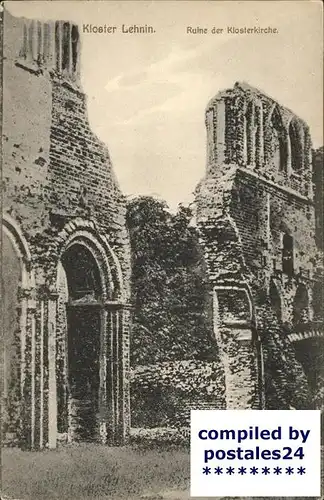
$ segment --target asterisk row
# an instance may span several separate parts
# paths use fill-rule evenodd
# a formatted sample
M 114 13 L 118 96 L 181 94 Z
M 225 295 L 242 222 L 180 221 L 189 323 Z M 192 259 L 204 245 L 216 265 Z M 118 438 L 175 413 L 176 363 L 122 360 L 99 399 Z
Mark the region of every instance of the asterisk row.
M 255 475 L 260 474 L 267 475 L 271 474 L 271 467 L 256 467 L 254 466 L 249 468 L 241 466 L 241 467 L 236 468 L 236 474 L 242 475 L 249 474 Z M 303 475 L 307 472 L 305 467 L 296 467 L 298 468 L 288 467 L 285 468 L 281 467 L 272 467 L 272 473 L 276 475 L 286 474 L 291 475 L 296 474 Z M 235 467 L 215 467 L 214 470 L 214 474 L 220 475 L 223 474 L 231 475 L 235 474 Z M 207 475 L 212 474 L 212 468 L 207 466 L 203 468 L 203 474 Z

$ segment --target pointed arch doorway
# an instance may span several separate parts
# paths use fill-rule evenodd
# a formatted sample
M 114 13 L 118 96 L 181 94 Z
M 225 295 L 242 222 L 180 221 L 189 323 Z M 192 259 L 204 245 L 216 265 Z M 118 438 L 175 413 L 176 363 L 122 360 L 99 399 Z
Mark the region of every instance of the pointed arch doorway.
M 101 285 L 100 270 L 94 257 L 87 247 L 79 243 L 75 243 L 68 248 L 63 255 L 61 261 L 66 277 L 66 346 L 67 354 L 66 358 L 67 386 L 67 422 L 65 422 L 70 438 L 77 441 L 95 441 L 99 439 L 100 416 L 100 356 L 102 323 L 101 318 L 101 310 L 103 302 L 103 291 Z
M 127 301 L 128 297 L 118 258 L 108 243 L 107 238 L 98 231 L 94 225 L 82 220 L 77 220 L 68 224 L 62 232 L 62 239 L 60 257 L 58 262 L 56 288 L 57 294 L 55 333 L 55 361 L 51 355 L 50 372 L 54 377 L 50 377 L 49 389 L 52 396 L 51 401 L 57 401 L 51 408 L 50 428 L 53 438 L 53 446 L 57 439 L 64 442 L 79 441 L 93 441 L 115 445 L 123 444 L 129 435 L 129 344 L 130 309 Z

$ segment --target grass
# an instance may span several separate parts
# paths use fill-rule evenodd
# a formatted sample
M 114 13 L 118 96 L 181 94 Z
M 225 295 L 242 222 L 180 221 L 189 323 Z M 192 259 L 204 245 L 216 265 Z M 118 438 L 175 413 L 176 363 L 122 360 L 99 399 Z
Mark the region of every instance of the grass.
M 27 452 L 12 448 L 3 449 L 2 458 L 3 493 L 10 498 L 25 500 L 44 500 L 55 499 L 74 500 L 139 499 L 144 498 L 148 499 L 175 498 L 184 499 L 188 498 L 189 478 L 189 451 L 183 448 L 167 449 L 143 449 L 126 447 L 116 448 L 92 444 L 72 445 L 74 446 L 63 446 L 55 450 L 48 450 L 40 452 Z M 178 496 L 173 495 L 172 490 L 178 490 Z
M 12 448 L 2 449 L 2 470 L 4 498 L 23 500 L 50 500 L 54 499 L 69 500 L 188 500 L 190 471 L 189 466 L 189 450 L 184 447 L 157 447 L 153 449 L 141 448 L 128 446 L 115 448 L 94 444 L 74 444 L 69 446 L 62 446 L 55 450 L 48 450 L 40 452 L 28 452 Z M 278 497 L 274 500 L 289 500 L 289 497 Z

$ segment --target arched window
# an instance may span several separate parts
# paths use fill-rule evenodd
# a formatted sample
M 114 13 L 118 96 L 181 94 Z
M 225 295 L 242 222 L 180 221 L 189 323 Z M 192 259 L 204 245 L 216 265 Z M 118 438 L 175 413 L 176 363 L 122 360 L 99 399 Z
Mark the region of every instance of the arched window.
M 28 51 L 31 56 L 32 60 L 34 59 L 34 52 L 33 41 L 34 25 L 34 21 L 31 21 L 28 27 Z
M 79 37 L 79 33 L 78 28 L 75 24 L 74 26 L 73 24 L 71 33 L 72 43 L 72 55 L 73 71 L 75 72 L 77 68 L 78 51 Z
M 293 239 L 291 236 L 286 233 L 283 235 L 282 250 L 282 272 L 288 275 L 292 275 L 294 270 Z
M 61 45 L 60 34 L 61 32 L 60 23 L 61 22 L 57 21 L 55 23 L 55 44 L 56 64 L 56 68 L 59 73 L 61 70 Z
M 312 302 L 314 313 L 314 317 L 315 321 L 323 321 L 324 317 L 324 286 L 322 281 L 318 281 L 314 283 L 313 292 L 313 298 Z
M 43 52 L 43 46 L 42 48 L 43 42 L 43 26 L 41 22 L 39 21 L 37 21 L 37 57 L 38 63 L 42 64 L 44 55 Z
M 286 134 L 278 108 L 276 107 L 273 111 L 271 117 L 270 123 L 271 133 L 271 153 L 272 161 L 279 171 L 286 171 L 287 165 L 287 147 Z
M 245 116 L 246 142 L 246 150 L 247 164 L 261 166 L 264 160 L 263 139 L 263 112 L 262 105 L 260 101 L 250 101 L 247 106 Z
M 263 165 L 264 161 L 264 139 L 263 116 L 263 109 L 262 104 L 260 101 L 256 107 L 255 113 L 256 129 L 256 134 L 255 143 L 256 149 L 255 160 L 258 167 Z
M 298 172 L 302 169 L 303 147 L 303 139 L 301 134 L 302 130 L 300 125 L 296 119 L 292 119 L 289 125 L 289 136 L 291 152 L 291 167 L 293 171 Z
M 28 51 L 28 32 L 27 25 L 28 24 L 24 23 L 23 30 L 23 41 L 19 56 L 25 59 L 26 59 Z
M 307 290 L 305 285 L 301 283 L 298 286 L 294 300 L 293 307 L 293 321 L 294 325 L 299 325 L 303 323 L 307 323 L 309 320 L 309 299 Z
M 70 23 L 66 22 L 63 25 L 62 47 L 62 67 L 63 71 L 65 69 L 69 70 L 70 47 Z

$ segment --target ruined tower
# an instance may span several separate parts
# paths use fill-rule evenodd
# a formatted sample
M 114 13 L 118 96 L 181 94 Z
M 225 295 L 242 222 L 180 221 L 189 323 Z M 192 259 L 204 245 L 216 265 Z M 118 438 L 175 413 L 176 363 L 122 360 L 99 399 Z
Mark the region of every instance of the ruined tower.
M 308 381 L 312 402 L 316 399 L 315 393 L 323 383 L 323 312 L 320 298 L 323 285 L 322 260 L 315 233 L 314 187 L 312 169 L 312 147 L 309 129 L 304 121 L 260 91 L 244 83 L 236 83 L 233 88 L 221 92 L 209 102 L 206 110 L 207 150 L 206 174 L 196 189 L 196 214 L 201 244 L 204 251 L 213 303 L 214 333 L 225 368 L 227 408 L 240 408 L 289 407 L 289 401 L 280 395 L 282 388 L 287 382 L 278 371 L 275 383 L 271 367 L 282 355 L 282 363 L 289 374 L 289 363 L 284 357 L 288 355 L 298 373 Z M 298 393 L 298 386 L 289 380 L 289 391 Z M 267 384 L 276 394 L 270 403 Z
M 89 440 L 115 444 L 123 443 L 127 437 L 129 426 L 129 301 L 130 251 L 128 234 L 125 223 L 125 200 L 115 177 L 107 148 L 91 131 L 87 116 L 86 97 L 80 85 L 80 43 L 78 27 L 70 22 L 44 22 L 15 18 L 5 11 L 4 36 L 3 180 L 3 234 L 4 356 L 3 363 L 5 404 L 3 414 L 4 442 L 34 449 L 56 446 L 58 440 Z

